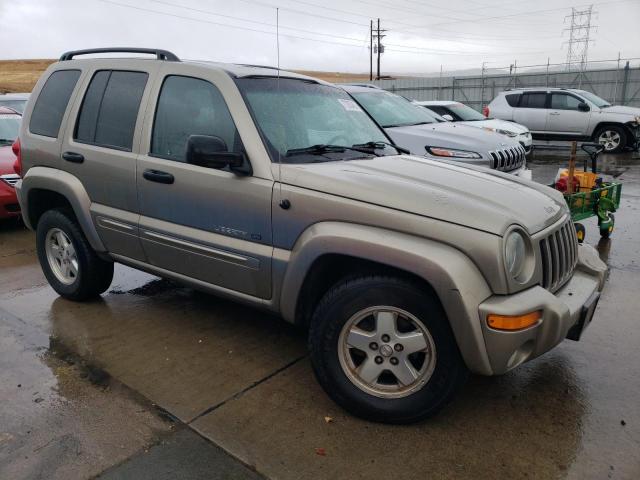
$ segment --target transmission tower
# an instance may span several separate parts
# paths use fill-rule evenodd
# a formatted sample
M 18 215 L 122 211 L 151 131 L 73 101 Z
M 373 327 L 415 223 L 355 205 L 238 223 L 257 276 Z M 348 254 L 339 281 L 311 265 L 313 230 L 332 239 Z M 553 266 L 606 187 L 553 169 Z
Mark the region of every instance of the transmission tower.
M 572 14 L 565 16 L 565 23 L 570 19 L 572 25 L 564 30 L 569 31 L 569 39 L 567 43 L 568 47 L 566 62 L 566 70 L 574 70 L 577 66 L 582 73 L 586 68 L 588 57 L 588 50 L 591 42 L 590 38 L 591 30 L 596 28 L 591 22 L 593 12 L 593 4 L 586 9 L 580 11 L 572 7 Z

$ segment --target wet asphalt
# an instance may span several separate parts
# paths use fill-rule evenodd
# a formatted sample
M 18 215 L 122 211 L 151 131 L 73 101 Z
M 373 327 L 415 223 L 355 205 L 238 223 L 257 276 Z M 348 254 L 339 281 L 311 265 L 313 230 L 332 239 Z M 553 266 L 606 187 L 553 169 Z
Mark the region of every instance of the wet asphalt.
M 565 341 L 556 349 L 500 377 L 472 377 L 458 397 L 435 418 L 413 426 L 378 425 L 350 417 L 331 402 L 315 382 L 306 354 L 304 333 L 260 311 L 194 291 L 119 265 L 112 286 L 100 300 L 79 304 L 59 299 L 43 278 L 35 253 L 34 235 L 15 222 L 0 223 L 0 479 L 79 478 L 135 479 L 374 478 L 500 478 L 639 479 L 640 471 L 640 157 L 626 154 L 601 158 L 602 173 L 623 182 L 623 196 L 612 239 L 600 240 L 594 219 L 584 221 L 587 237 L 610 267 L 610 275 L 594 319 L 580 342 Z M 549 184 L 568 156 L 566 150 L 536 150 L 530 163 L 535 180 Z

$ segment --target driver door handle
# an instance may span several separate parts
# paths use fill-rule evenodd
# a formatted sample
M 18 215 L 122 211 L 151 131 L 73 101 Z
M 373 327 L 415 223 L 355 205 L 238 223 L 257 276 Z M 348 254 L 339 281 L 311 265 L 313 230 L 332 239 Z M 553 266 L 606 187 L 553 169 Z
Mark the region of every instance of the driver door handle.
M 150 169 L 148 169 L 143 172 L 143 176 L 146 180 L 158 183 L 167 184 L 174 184 L 174 176 L 171 174 L 166 172 Z
M 556 116 L 561 114 L 558 112 L 550 112 L 550 115 L 553 115 Z

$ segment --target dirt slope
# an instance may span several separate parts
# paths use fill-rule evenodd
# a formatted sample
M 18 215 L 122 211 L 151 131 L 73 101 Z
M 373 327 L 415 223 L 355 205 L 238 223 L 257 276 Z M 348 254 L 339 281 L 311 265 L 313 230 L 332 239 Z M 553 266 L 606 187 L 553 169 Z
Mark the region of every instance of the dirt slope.
M 30 92 L 43 71 L 56 60 L 48 59 L 40 60 L 0 60 L 0 93 L 15 92 Z M 335 72 L 310 71 L 296 70 L 299 73 L 315 77 L 330 82 L 367 82 L 369 77 L 368 74 L 354 74 Z

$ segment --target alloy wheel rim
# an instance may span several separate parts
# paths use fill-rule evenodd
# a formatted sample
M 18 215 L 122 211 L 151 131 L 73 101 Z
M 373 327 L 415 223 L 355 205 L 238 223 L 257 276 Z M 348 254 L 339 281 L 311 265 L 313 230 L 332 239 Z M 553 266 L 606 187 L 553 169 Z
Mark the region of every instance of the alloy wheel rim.
M 422 388 L 430 379 L 435 368 L 437 357 L 435 343 L 428 329 L 417 317 L 406 311 L 393 306 L 374 306 L 362 310 L 353 315 L 345 324 L 340 332 L 338 354 L 341 367 L 351 382 L 366 393 L 383 398 L 400 398 L 411 394 Z
M 73 244 L 65 232 L 58 228 L 52 228 L 47 233 L 45 239 L 45 250 L 47 259 L 50 267 L 56 278 L 62 283 L 66 285 L 72 284 L 78 278 L 79 265 L 77 255 Z
M 599 138 L 599 143 L 604 146 L 607 151 L 613 150 L 619 146 L 621 139 L 620 134 L 614 131 L 607 130 L 602 133 Z

